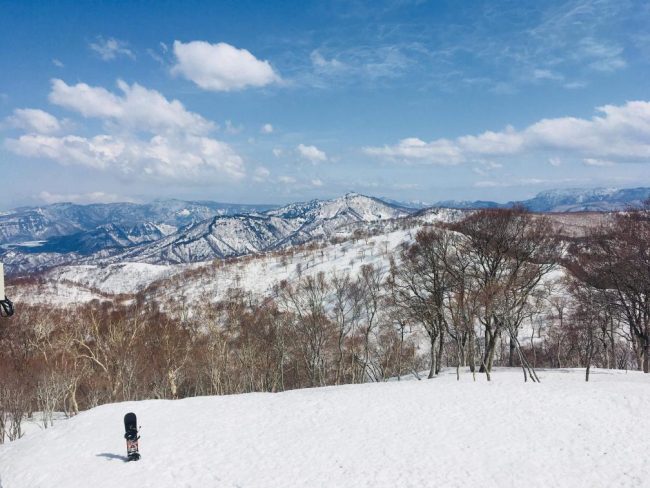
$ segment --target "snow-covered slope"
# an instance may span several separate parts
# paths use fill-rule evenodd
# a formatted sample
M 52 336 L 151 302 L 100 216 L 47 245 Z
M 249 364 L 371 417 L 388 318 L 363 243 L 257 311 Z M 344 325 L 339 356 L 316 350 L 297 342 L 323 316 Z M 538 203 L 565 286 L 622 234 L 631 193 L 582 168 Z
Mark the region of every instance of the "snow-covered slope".
M 120 227 L 132 227 L 147 222 L 170 225 L 176 228 L 204 220 L 216 215 L 231 215 L 246 212 L 264 211 L 276 207 L 268 205 L 243 205 L 213 202 L 199 202 L 176 200 L 158 200 L 148 204 L 118 203 L 82 205 L 67 203 L 59 203 L 38 207 L 24 207 L 0 213 L 0 244 L 47 239 L 56 236 L 62 236 L 93 230 L 99 226 L 114 224 Z
M 333 272 L 357 275 L 362 265 L 371 264 L 378 269 L 388 269 L 389 257 L 397 255 L 402 244 L 411 242 L 423 225 L 454 222 L 468 215 L 468 211 L 449 209 L 427 209 L 409 218 L 390 221 L 362 222 L 344 226 L 334 233 L 334 239 L 317 241 L 320 245 L 314 248 L 306 246 L 273 252 L 266 252 L 223 261 L 210 260 L 196 263 L 170 265 L 122 262 L 106 265 L 94 264 L 59 266 L 39 276 L 39 282 L 30 281 L 14 287 L 10 278 L 8 294 L 18 303 L 37 303 L 58 304 L 83 303 L 96 298 L 109 299 L 111 295 L 132 294 L 145 291 L 147 298 L 163 304 L 180 295 L 191 303 L 222 300 L 229 288 L 242 288 L 255 294 L 265 296 L 270 294 L 274 286 L 285 280 L 292 282 L 303 276 L 323 272 L 327 275 Z M 558 213 L 549 216 L 561 235 L 580 237 L 590 228 L 606 221 L 612 214 L 590 213 Z M 370 236 L 354 239 L 355 231 L 360 229 L 370 232 Z M 225 223 L 233 224 L 237 219 L 225 219 Z M 205 252 L 211 256 L 212 248 Z
M 205 207 L 178 210 L 170 216 L 171 210 L 131 204 L 133 212 L 131 218 L 139 224 L 125 224 L 121 213 L 119 223 L 110 223 L 79 231 L 77 221 L 68 235 L 50 237 L 46 231 L 38 233 L 46 238 L 37 245 L 4 244 L 5 251 L 0 250 L 0 256 L 10 273 L 27 272 L 65 264 L 99 264 L 104 265 L 128 261 L 160 264 L 191 263 L 210 259 L 245 255 L 304 243 L 310 240 L 329 236 L 345 225 L 389 220 L 409 216 L 415 210 L 386 203 L 371 197 L 350 193 L 338 199 L 291 204 L 285 207 L 260 213 L 253 211 L 233 215 L 230 210 Z M 178 223 L 211 211 L 211 217 L 182 227 L 172 234 L 175 229 L 168 221 Z M 156 219 L 149 221 L 138 221 L 138 216 L 154 214 Z M 176 209 L 178 202 L 173 200 L 169 205 Z M 126 212 L 123 208 L 118 207 L 114 211 Z M 0 217 L 0 238 L 3 221 Z M 189 207 L 192 202 L 183 202 Z
M 83 303 L 96 298 L 106 298 L 112 295 L 138 293 L 151 284 L 155 292 L 147 292 L 147 298 L 163 304 L 174 297 L 183 296 L 190 304 L 205 300 L 206 294 L 212 302 L 224 299 L 228 288 L 241 288 L 257 294 L 266 295 L 282 280 L 294 281 L 301 275 L 314 275 L 320 272 L 328 274 L 332 272 L 357 274 L 363 264 L 371 264 L 378 268 L 387 268 L 390 255 L 394 254 L 402 243 L 412 241 L 420 226 L 410 228 L 383 229 L 386 233 L 363 239 L 351 239 L 329 244 L 316 250 L 296 249 L 288 257 L 276 252 L 235 260 L 172 265 L 161 265 L 125 262 L 106 265 L 78 265 L 57 267 L 41 276 L 41 284 L 26 284 L 10 287 L 9 292 L 16 303 L 36 303 L 58 304 Z
M 156 224 L 152 222 L 143 222 L 138 224 L 128 226 L 111 223 L 99 226 L 92 230 L 74 234 L 49 238 L 39 246 L 15 246 L 14 248 L 23 252 L 39 253 L 43 252 L 64 253 L 75 252 L 81 255 L 87 255 L 101 251 L 124 248 L 161 239 L 177 230 L 175 227 L 165 224 Z
M 91 258 L 84 262 L 105 264 L 129 261 L 152 263 L 187 263 L 257 253 L 304 243 L 310 240 L 329 236 L 342 226 L 362 222 L 384 221 L 408 216 L 412 210 L 387 204 L 377 199 L 352 193 L 336 199 L 323 201 L 315 200 L 310 202 L 295 204 L 260 214 L 252 214 L 216 217 L 191 226 L 156 242 L 137 246 L 117 255 L 101 259 Z
M 153 400 L 104 405 L 0 447 L 0 487 L 5 488 L 64 488 L 267 487 L 353 487 L 357 488 L 432 487 L 634 487 L 648 486 L 650 466 L 646 458 L 648 432 L 644 427 L 644 410 L 650 402 L 650 374 L 602 370 L 592 371 L 592 381 L 584 383 L 582 370 L 540 371 L 541 384 L 524 383 L 520 371 L 503 369 L 496 371 L 490 384 L 480 375 L 475 383 L 466 372 L 458 383 L 451 371 L 434 380 L 395 382 L 218 397 L 202 397 L 173 401 Z M 134 411 L 141 426 L 141 461 L 124 463 L 123 414 Z

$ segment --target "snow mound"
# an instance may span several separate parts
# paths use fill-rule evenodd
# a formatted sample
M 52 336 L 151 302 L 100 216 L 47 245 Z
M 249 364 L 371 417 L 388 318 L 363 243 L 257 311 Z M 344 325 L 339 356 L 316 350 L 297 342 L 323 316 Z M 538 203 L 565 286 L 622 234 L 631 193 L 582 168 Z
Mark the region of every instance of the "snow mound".
M 647 431 L 643 421 L 650 398 L 650 377 L 644 374 L 595 370 L 589 383 L 584 383 L 582 370 L 541 371 L 542 384 L 523 383 L 519 370 L 497 370 L 490 384 L 482 376 L 474 383 L 468 373 L 458 383 L 452 370 L 434 380 L 394 382 L 300 390 L 277 394 L 264 393 L 218 397 L 201 397 L 174 401 L 152 400 L 101 406 L 0 448 L 0 484 L 3 488 L 40 487 L 344 487 L 511 487 L 577 487 L 646 486 L 650 475 L 650 465 L 642 454 L 647 448 Z M 141 429 L 141 461 L 124 463 L 123 414 L 136 411 Z

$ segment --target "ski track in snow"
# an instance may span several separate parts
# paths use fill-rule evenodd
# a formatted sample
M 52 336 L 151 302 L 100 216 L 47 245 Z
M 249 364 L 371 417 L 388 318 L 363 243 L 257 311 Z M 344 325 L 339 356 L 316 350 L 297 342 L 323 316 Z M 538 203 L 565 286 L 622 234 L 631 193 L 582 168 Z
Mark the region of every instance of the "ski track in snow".
M 589 383 L 585 383 L 583 370 L 540 371 L 542 384 L 523 383 L 521 370 L 498 369 L 489 384 L 481 374 L 475 384 L 466 372 L 458 383 L 452 370 L 433 380 L 393 382 L 299 390 L 279 394 L 259 393 L 218 397 L 200 397 L 174 401 L 154 400 L 104 405 L 0 447 L 0 482 L 3 488 L 78 487 L 266 487 L 551 487 L 637 487 L 650 485 L 650 466 L 644 454 L 648 447 L 648 434 L 643 424 L 650 398 L 650 376 L 634 372 L 595 370 Z M 141 461 L 124 463 L 123 414 L 134 410 L 141 426 Z

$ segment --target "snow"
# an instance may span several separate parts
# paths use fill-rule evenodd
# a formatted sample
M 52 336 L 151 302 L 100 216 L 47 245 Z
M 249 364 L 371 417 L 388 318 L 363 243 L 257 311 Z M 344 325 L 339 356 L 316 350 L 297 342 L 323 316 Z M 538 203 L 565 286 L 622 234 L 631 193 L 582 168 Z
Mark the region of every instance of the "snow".
M 650 472 L 645 453 L 648 443 L 644 419 L 650 396 L 650 375 L 603 370 L 592 371 L 592 381 L 585 383 L 583 370 L 540 371 L 542 384 L 523 383 L 520 370 L 497 369 L 490 384 L 480 375 L 475 383 L 467 372 L 458 383 L 452 370 L 433 380 L 394 382 L 300 390 L 277 394 L 263 393 L 217 397 L 199 397 L 175 401 L 153 400 L 105 405 L 60 422 L 48 430 L 33 432 L 18 441 L 0 447 L 0 484 L 1 488 L 76 487 L 336 487 L 537 487 L 622 487 L 647 486 Z M 122 416 L 129 411 L 136 412 L 141 429 L 141 461 L 125 464 Z
M 170 265 L 155 265 L 143 263 L 124 263 L 105 266 L 86 265 L 63 267 L 54 270 L 52 274 L 58 277 L 57 281 L 77 283 L 91 288 L 95 288 L 106 294 L 134 293 L 140 290 L 155 280 L 171 276 L 179 271 L 178 266 Z M 92 280 L 88 280 L 89 276 L 92 276 Z
M 37 240 L 33 241 L 27 241 L 16 244 L 19 246 L 26 247 L 39 247 L 43 245 L 46 241 L 42 240 Z
M 192 264 L 160 265 L 141 263 L 126 263 L 104 266 L 88 265 L 61 266 L 45 274 L 46 284 L 37 288 L 31 285 L 20 286 L 10 289 L 15 302 L 59 304 L 83 303 L 98 298 L 97 292 L 104 294 L 104 300 L 111 295 L 135 293 L 158 281 L 163 284 L 161 301 L 165 302 L 172 296 L 183 296 L 191 303 L 201 301 L 207 293 L 215 301 L 224 298 L 228 288 L 239 287 L 254 293 L 266 295 L 283 280 L 295 280 L 301 275 L 314 275 L 320 272 L 328 274 L 334 271 L 338 273 L 350 272 L 354 277 L 364 263 L 384 268 L 388 267 L 388 257 L 405 241 L 411 241 L 418 230 L 414 229 L 398 230 L 369 238 L 329 245 L 322 249 L 296 251 L 294 256 L 284 262 L 282 256 L 275 254 L 253 256 L 236 259 L 231 262 L 217 261 L 217 269 L 213 261 Z M 203 269 L 203 274 L 192 274 L 191 279 L 183 279 L 183 272 L 191 273 Z M 165 280 L 179 278 L 170 283 Z M 298 274 L 298 263 L 301 269 Z
M 40 432 L 46 428 L 44 425 L 45 421 L 45 416 L 43 412 L 33 412 L 32 417 L 25 419 L 21 425 L 21 429 L 23 436 L 32 434 L 36 432 Z M 53 412 L 51 421 L 58 422 L 67 418 L 66 414 L 63 412 Z M 48 419 L 47 428 L 51 427 L 49 417 Z

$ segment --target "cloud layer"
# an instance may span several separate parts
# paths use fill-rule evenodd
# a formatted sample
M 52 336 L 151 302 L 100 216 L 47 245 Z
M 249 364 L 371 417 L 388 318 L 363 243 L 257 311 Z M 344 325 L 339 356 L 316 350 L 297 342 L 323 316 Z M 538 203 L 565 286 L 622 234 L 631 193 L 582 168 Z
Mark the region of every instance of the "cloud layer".
M 128 202 L 136 202 L 136 200 L 128 197 L 112 193 L 100 192 L 102 191 L 85 193 L 70 193 L 64 194 L 52 193 L 47 191 L 43 191 L 38 194 L 38 198 L 48 204 L 60 202 L 83 203 L 105 203 Z
M 224 42 L 213 44 L 203 41 L 193 41 L 186 44 L 175 40 L 173 48 L 177 63 L 171 69 L 172 74 L 180 75 L 192 81 L 205 90 L 218 91 L 226 91 L 239 90 L 249 87 L 261 87 L 282 81 L 280 77 L 274 70 L 268 61 L 258 59 L 247 50 L 237 48 Z
M 5 141 L 5 146 L 16 154 L 27 157 L 51 159 L 63 165 L 80 165 L 121 175 L 149 180 L 174 181 L 215 182 L 221 179 L 236 180 L 245 176 L 244 160 L 227 143 L 209 137 L 216 125 L 198 114 L 189 111 L 177 100 L 169 100 L 155 90 L 148 89 L 136 83 L 130 85 L 122 81 L 116 82 L 121 93 L 117 94 L 103 88 L 80 83 L 71 86 L 59 79 L 53 79 L 49 97 L 50 102 L 86 117 L 99 119 L 103 124 L 103 133 L 89 136 L 70 134 L 59 136 L 53 134 L 60 132 L 61 125 L 55 117 L 41 110 L 29 109 L 18 109 L 10 119 L 14 126 L 24 129 L 27 133 Z
M 42 110 L 26 108 L 27 109 L 15 109 L 12 115 L 6 119 L 8 124 L 12 127 L 22 129 L 29 132 L 34 132 L 44 134 L 58 133 L 62 127 L 58 119 L 54 116 Z
M 68 85 L 60 79 L 53 79 L 49 99 L 51 103 L 79 113 L 85 117 L 102 119 L 112 121 L 128 128 L 153 132 L 162 131 L 185 131 L 198 134 L 204 134 L 215 128 L 214 124 L 197 114 L 186 110 L 182 103 L 177 100 L 168 100 L 161 94 L 155 90 L 148 89 L 136 83 L 130 85 L 120 80 L 116 83 L 122 95 L 117 95 L 101 87 L 93 87 L 83 83 Z
M 312 145 L 299 144 L 296 149 L 301 158 L 305 159 L 315 164 L 327 161 L 327 156 L 325 152 Z
M 486 131 L 478 135 L 468 135 L 452 139 L 439 139 L 429 142 L 416 138 L 406 138 L 393 145 L 362 148 L 366 154 L 397 162 L 448 165 L 526 154 L 544 153 L 566 155 L 582 158 L 586 164 L 594 165 L 593 161 L 640 162 L 650 162 L 650 101 L 632 101 L 620 106 L 606 105 L 597 108 L 597 115 L 589 119 L 566 117 L 543 119 L 519 131 L 511 127 L 499 132 Z
M 164 180 L 199 181 L 221 177 L 232 179 L 241 179 L 245 174 L 243 160 L 228 144 L 208 137 L 188 135 L 163 136 L 158 135 L 146 140 L 114 135 L 99 135 L 91 137 L 84 137 L 73 135 L 59 137 L 37 134 L 25 134 L 16 139 L 8 139 L 5 146 L 16 154 L 27 157 L 52 159 L 63 165 L 75 164 L 97 169 L 115 171 L 125 176 L 143 177 Z

